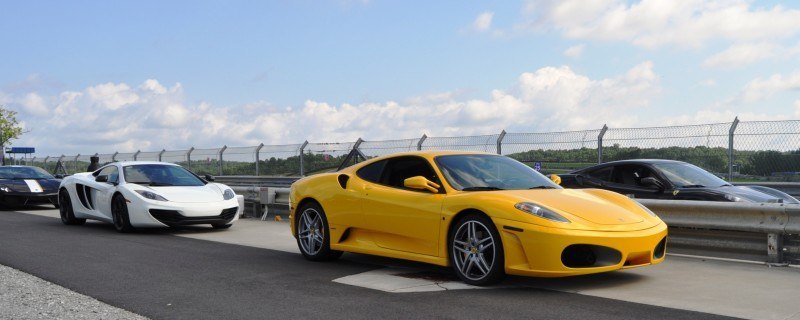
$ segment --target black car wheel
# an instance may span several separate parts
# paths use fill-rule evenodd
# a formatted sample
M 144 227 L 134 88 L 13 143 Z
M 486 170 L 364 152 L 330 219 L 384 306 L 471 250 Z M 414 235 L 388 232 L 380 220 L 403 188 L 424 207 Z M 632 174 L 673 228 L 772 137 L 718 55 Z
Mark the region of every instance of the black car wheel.
M 296 225 L 297 242 L 301 252 L 306 259 L 313 261 L 323 261 L 336 259 L 342 255 L 341 251 L 330 250 L 330 237 L 328 221 L 322 208 L 317 203 L 306 203 L 298 209 L 299 214 Z
M 119 232 L 124 233 L 131 232 L 135 230 L 130 223 L 126 199 L 121 195 L 117 193 L 112 199 L 111 207 L 113 222 L 115 229 Z
M 75 218 L 73 209 L 68 191 L 65 189 L 61 189 L 59 192 L 58 203 L 56 206 L 59 210 L 61 221 L 66 225 L 81 225 L 85 223 L 87 219 L 81 219 Z

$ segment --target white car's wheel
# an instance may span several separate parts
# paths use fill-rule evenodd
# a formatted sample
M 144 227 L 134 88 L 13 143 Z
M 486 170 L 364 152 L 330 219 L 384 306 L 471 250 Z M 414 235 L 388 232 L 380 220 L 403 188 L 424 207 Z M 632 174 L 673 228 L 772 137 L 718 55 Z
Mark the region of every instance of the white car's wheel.
M 118 194 L 112 198 L 111 206 L 113 222 L 115 229 L 119 232 L 125 233 L 134 231 L 136 229 L 131 226 L 129 216 L 126 199 L 122 195 Z
M 59 210 L 61 221 L 66 225 L 81 225 L 85 223 L 87 219 L 79 219 L 75 217 L 69 194 L 66 189 L 61 189 L 59 192 L 59 204 L 57 207 Z

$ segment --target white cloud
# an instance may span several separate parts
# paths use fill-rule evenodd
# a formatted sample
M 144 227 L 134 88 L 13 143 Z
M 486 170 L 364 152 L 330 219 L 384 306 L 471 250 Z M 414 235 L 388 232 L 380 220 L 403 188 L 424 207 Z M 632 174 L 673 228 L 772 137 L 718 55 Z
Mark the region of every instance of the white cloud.
M 756 42 L 786 38 L 796 35 L 800 32 L 800 10 L 785 8 L 779 5 L 768 8 L 752 6 L 750 1 L 738 0 L 688 0 L 682 1 L 644 0 L 631 3 L 621 0 L 604 0 L 594 1 L 572 0 L 530 0 L 525 7 L 527 11 L 535 15 L 537 19 L 533 24 L 539 28 L 554 28 L 570 38 L 617 41 L 626 41 L 638 46 L 651 48 L 672 45 L 696 47 L 715 39 L 723 39 L 740 42 Z
M 770 58 L 775 56 L 779 49 L 775 44 L 765 43 L 746 43 L 734 45 L 725 50 L 706 59 L 703 64 L 707 67 L 728 67 L 728 68 L 745 66 L 760 60 Z
M 789 75 L 775 74 L 766 79 L 757 78 L 746 84 L 740 94 L 740 99 L 745 102 L 751 102 L 760 101 L 770 97 L 777 93 L 789 90 L 796 90 L 800 89 L 800 70 Z
M 660 92 L 659 81 L 651 62 L 644 62 L 615 77 L 593 79 L 575 72 L 570 67 L 547 67 L 520 75 L 516 84 L 510 88 L 492 90 L 484 99 L 460 99 L 458 94 L 442 93 L 409 99 L 402 103 L 393 101 L 335 105 L 326 102 L 310 100 L 298 107 L 280 108 L 262 101 L 236 106 L 217 106 L 206 103 L 185 104 L 181 84 L 166 87 L 152 79 L 139 85 L 105 84 L 43 98 L 53 102 L 49 112 L 25 115 L 25 123 L 48 130 L 33 130 L 21 139 L 20 143 L 28 143 L 49 154 L 100 153 L 180 149 L 209 147 L 299 143 L 305 140 L 320 142 L 352 141 L 360 137 L 370 140 L 395 139 L 419 136 L 423 133 L 434 136 L 453 136 L 496 133 L 504 129 L 514 132 L 522 132 L 594 128 L 603 123 L 618 126 L 635 126 L 639 121 L 631 110 L 647 108 L 651 100 Z
M 35 93 L 28 93 L 20 102 L 24 109 L 24 111 L 37 116 L 46 115 L 49 111 L 49 109 L 42 97 Z
M 706 79 L 699 82 L 699 85 L 705 87 L 715 87 L 718 85 L 715 79 Z
M 585 48 L 585 45 L 582 44 L 578 45 L 572 46 L 565 50 L 564 53 L 565 56 L 573 58 L 578 58 L 582 55 Z
M 476 17 L 472 24 L 472 28 L 476 31 L 481 32 L 488 31 L 491 27 L 494 14 L 493 12 L 483 12 Z

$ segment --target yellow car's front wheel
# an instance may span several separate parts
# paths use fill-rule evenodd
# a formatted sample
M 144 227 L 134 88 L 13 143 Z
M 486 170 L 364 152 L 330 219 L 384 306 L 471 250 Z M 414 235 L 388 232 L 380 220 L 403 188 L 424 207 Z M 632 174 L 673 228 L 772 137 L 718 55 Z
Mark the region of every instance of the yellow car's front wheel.
M 450 235 L 449 243 L 453 268 L 459 278 L 467 284 L 480 286 L 493 284 L 502 280 L 505 276 L 503 248 L 499 234 L 491 220 L 483 215 L 475 213 L 466 215 L 455 225 L 454 230 Z
M 322 261 L 336 259 L 342 255 L 342 251 L 335 251 L 330 249 L 330 238 L 328 222 L 323 209 L 317 203 L 306 203 L 298 209 L 299 214 L 296 224 L 297 243 L 301 252 L 306 259 L 314 261 Z

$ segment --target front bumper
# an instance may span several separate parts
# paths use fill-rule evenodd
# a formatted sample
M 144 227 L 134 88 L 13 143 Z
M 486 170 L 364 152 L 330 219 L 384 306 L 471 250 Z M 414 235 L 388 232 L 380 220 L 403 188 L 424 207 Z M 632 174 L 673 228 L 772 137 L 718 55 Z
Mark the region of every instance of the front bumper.
M 502 219 L 493 219 L 500 232 L 505 254 L 506 274 L 545 277 L 557 277 L 596 273 L 657 264 L 663 262 L 666 250 L 667 226 L 663 223 L 648 229 L 636 231 L 588 231 L 551 228 Z
M 176 226 L 204 224 L 221 225 L 233 223 L 238 220 L 241 210 L 239 202 L 237 198 L 222 201 L 199 203 L 181 203 L 144 200 L 140 198 L 127 199 L 131 202 L 128 207 L 130 221 L 132 226 L 137 227 L 153 227 Z
M 5 205 L 23 205 L 46 204 L 51 204 L 55 205 L 58 204 L 58 196 L 57 192 L 40 193 L 22 192 L 6 192 L 4 193 L 0 193 L 0 204 Z

